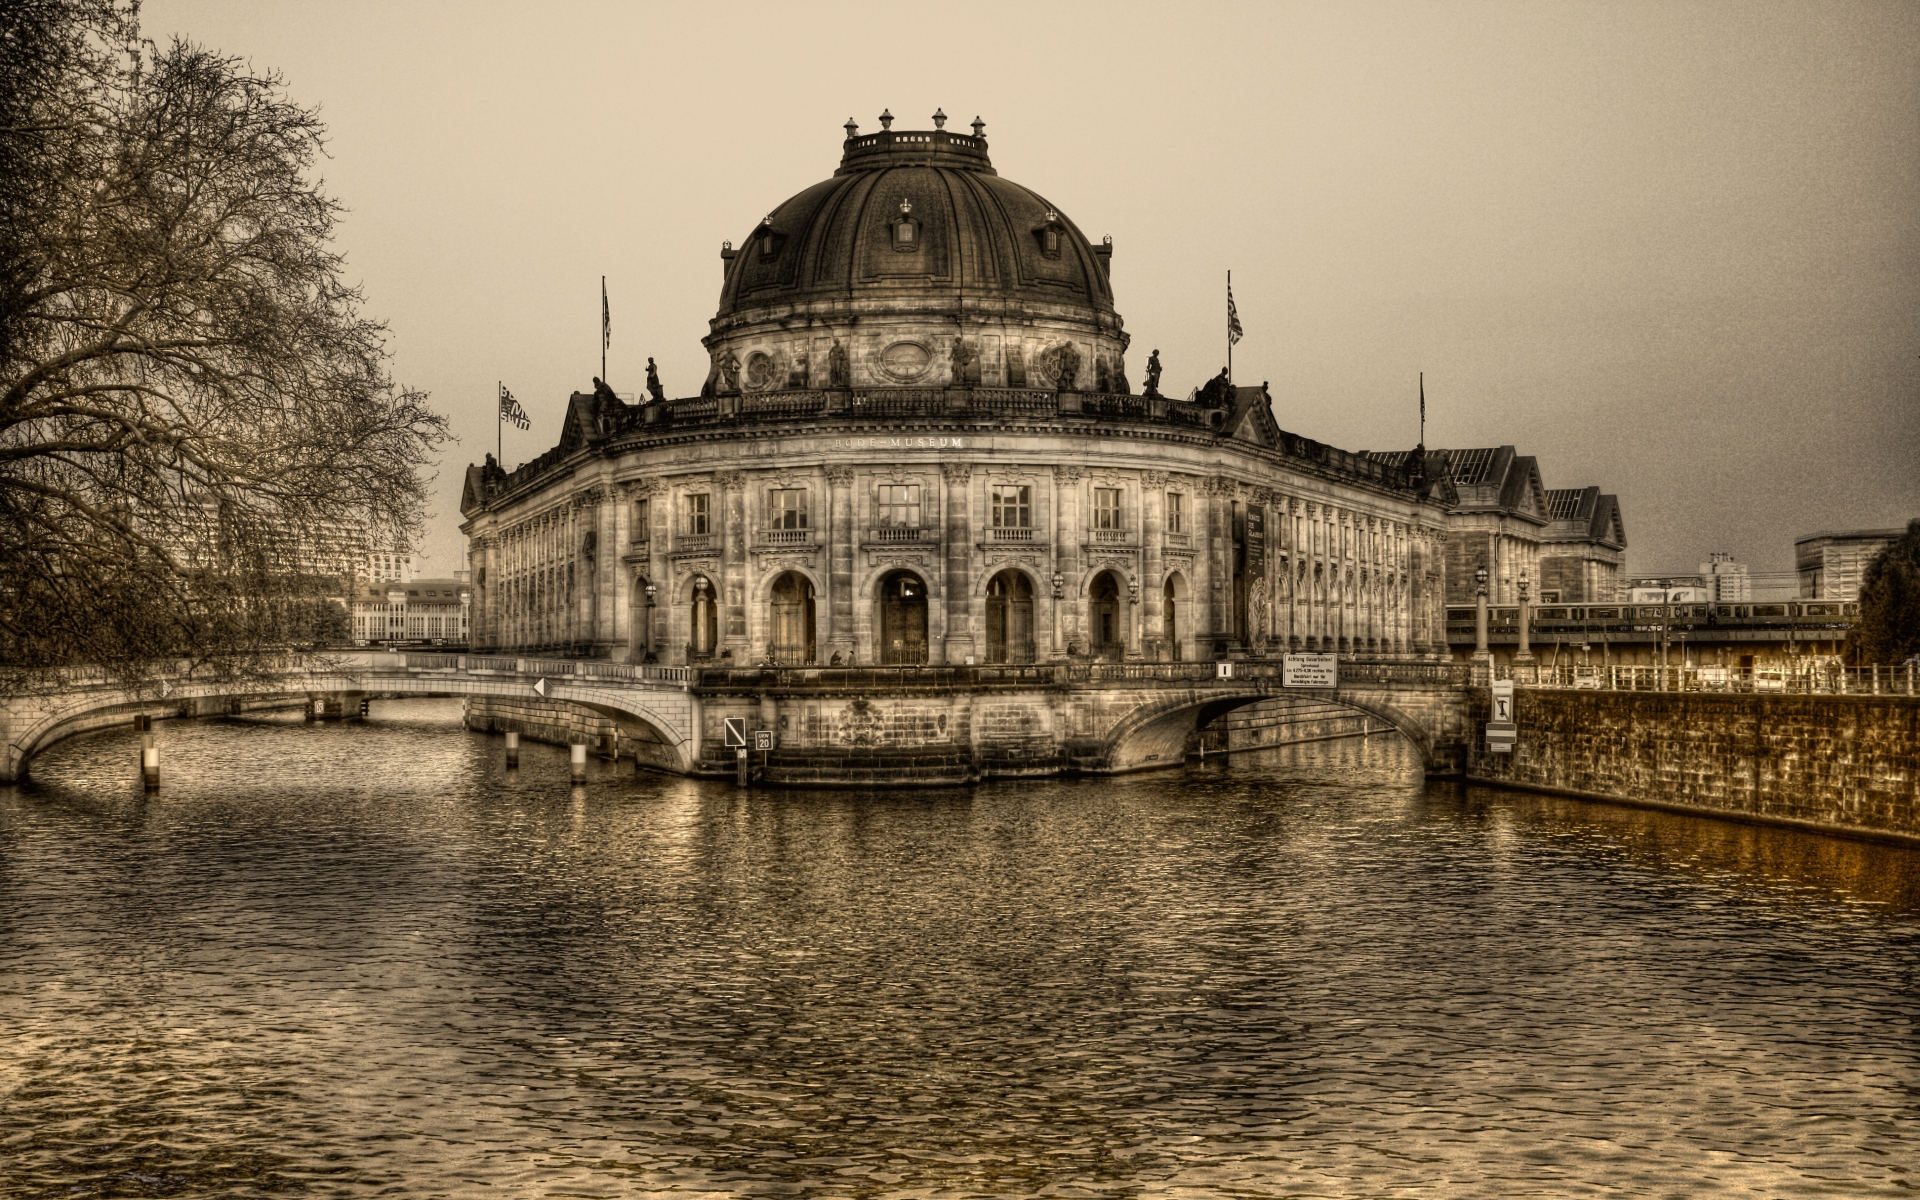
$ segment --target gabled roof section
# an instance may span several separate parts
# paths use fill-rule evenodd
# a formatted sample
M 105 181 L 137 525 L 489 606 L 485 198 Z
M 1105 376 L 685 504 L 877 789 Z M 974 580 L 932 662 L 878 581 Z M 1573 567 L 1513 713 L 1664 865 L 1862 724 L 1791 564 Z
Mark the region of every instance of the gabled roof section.
M 1590 486 L 1585 488 L 1547 490 L 1546 497 L 1548 514 L 1551 520 L 1573 522 L 1581 520 L 1583 516 L 1590 520 L 1599 495 L 1598 487 Z
M 477 464 L 469 464 L 466 469 L 459 509 L 464 516 L 469 516 L 483 506 L 485 501 L 485 486 L 483 468 Z
M 1593 535 L 1596 539 L 1620 549 L 1625 549 L 1628 541 L 1617 495 L 1599 494 L 1592 525 Z
M 1517 513 L 1536 517 L 1543 521 L 1549 520 L 1546 493 L 1536 459 L 1532 456 L 1515 456 L 1511 454 L 1512 447 L 1501 447 L 1507 453 L 1507 468 L 1500 494 L 1501 506 Z
M 1280 440 L 1280 431 L 1271 409 L 1271 402 L 1267 387 L 1264 383 L 1260 387 L 1236 386 L 1224 428 L 1234 439 L 1266 447 L 1278 446 Z

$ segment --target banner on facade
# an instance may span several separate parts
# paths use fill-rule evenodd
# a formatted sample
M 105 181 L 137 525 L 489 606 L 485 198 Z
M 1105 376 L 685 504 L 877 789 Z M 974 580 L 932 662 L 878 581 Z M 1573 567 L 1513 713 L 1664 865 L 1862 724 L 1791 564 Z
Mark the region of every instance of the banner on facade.
M 1245 531 L 1245 569 L 1248 574 L 1257 578 L 1265 576 L 1265 541 L 1264 506 L 1250 504 L 1246 512 Z
M 1289 653 L 1283 656 L 1283 686 L 1290 687 L 1331 689 L 1337 687 L 1337 655 L 1333 653 Z

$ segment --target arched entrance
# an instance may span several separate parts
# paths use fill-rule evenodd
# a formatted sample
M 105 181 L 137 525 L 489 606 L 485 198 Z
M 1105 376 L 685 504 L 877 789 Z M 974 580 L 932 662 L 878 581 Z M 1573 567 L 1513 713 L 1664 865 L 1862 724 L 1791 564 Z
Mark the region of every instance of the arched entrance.
M 1168 576 L 1164 584 L 1162 612 L 1162 636 L 1169 651 L 1171 661 L 1180 662 L 1184 658 L 1180 636 L 1180 606 L 1184 601 L 1184 579 L 1176 573 Z
M 1091 652 L 1096 658 L 1117 659 L 1124 657 L 1124 628 L 1122 622 L 1123 609 L 1119 582 L 1112 572 L 1101 572 L 1094 580 L 1089 591 L 1090 605 L 1090 630 Z
M 636 575 L 631 590 L 630 627 L 630 650 L 629 661 L 639 663 L 655 661 L 657 655 L 653 619 L 657 588 L 645 575 Z
M 1033 587 L 1022 571 L 1009 569 L 996 574 L 988 584 L 986 599 L 986 662 L 993 664 L 1025 664 L 1034 661 L 1033 616 Z
M 689 631 L 687 651 L 689 661 L 706 661 L 714 655 L 717 644 L 717 625 L 716 596 L 712 584 L 704 575 L 694 575 L 687 585 L 686 600 L 690 607 Z
M 926 584 L 916 575 L 903 570 L 885 576 L 880 583 L 877 624 L 880 662 L 884 665 L 920 665 L 927 662 L 928 624 Z
M 797 572 L 787 571 L 774 581 L 771 592 L 768 655 L 778 665 L 805 665 L 815 662 L 815 636 L 816 624 L 814 587 L 809 579 Z

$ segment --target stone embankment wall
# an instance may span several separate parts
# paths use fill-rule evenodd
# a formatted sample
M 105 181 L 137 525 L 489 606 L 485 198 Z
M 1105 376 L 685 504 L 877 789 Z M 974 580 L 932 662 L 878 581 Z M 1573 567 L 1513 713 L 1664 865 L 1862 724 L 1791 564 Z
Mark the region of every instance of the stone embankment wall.
M 600 757 L 631 756 L 643 764 L 667 770 L 679 769 L 677 756 L 646 723 L 636 720 L 618 720 L 575 705 L 557 704 L 530 697 L 525 699 L 479 696 L 466 698 L 464 722 L 468 728 L 486 732 L 517 732 L 526 740 L 556 744 L 584 743 Z
M 1238 709 L 1217 720 L 1204 733 L 1217 735 L 1207 741 L 1208 751 L 1236 752 L 1289 744 L 1363 735 L 1369 733 L 1393 733 L 1393 727 L 1379 718 L 1344 705 L 1323 701 L 1280 698 Z
M 1470 780 L 1766 821 L 1920 840 L 1920 698 L 1897 696 L 1777 696 L 1724 693 L 1607 692 L 1521 688 L 1515 698 L 1517 741 L 1512 754 L 1488 754 L 1478 733 L 1469 755 Z M 1479 692 L 1477 724 L 1486 717 L 1487 692 Z

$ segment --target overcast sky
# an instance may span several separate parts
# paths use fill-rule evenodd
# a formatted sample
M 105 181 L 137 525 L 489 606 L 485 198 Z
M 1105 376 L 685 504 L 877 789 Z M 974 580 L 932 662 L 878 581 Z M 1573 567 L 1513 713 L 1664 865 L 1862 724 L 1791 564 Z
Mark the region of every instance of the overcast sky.
M 1047 5 L 321 4 L 147 0 L 148 36 L 181 35 L 284 73 L 293 97 L 320 106 L 332 134 L 326 186 L 351 209 L 342 243 L 374 313 L 390 322 L 397 379 L 429 390 L 462 439 L 441 465 L 424 569 L 439 574 L 462 564 L 457 503 L 463 466 L 495 446 L 495 380 L 504 379 L 535 419 L 531 432 L 505 431 L 510 467 L 553 445 L 568 394 L 597 374 L 600 275 L 612 294 L 611 384 L 637 392 L 651 354 L 671 395 L 696 393 L 721 279 L 720 244 L 835 168 L 849 115 L 870 131 L 886 107 L 910 130 L 941 106 L 959 126 L 983 117 L 996 169 L 1060 206 L 1092 239 L 1113 235 L 1116 301 L 1132 336 L 1131 377 L 1159 347 L 1168 393 L 1201 383 L 1224 359 L 1224 274 L 1230 269 L 1247 338 L 1234 350 L 1237 382 L 1270 381 L 1281 426 L 1352 450 L 1407 447 L 1417 439 L 1416 373 L 1426 372 L 1429 446 L 1511 445 L 1538 458 L 1547 487 L 1599 486 L 1622 496 L 1633 572 L 1687 570 L 1722 549 L 1766 572 L 1791 569 L 1791 539 L 1812 530 L 1900 525 L 1920 511 L 1920 11 L 1916 3 Z

